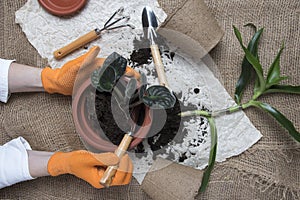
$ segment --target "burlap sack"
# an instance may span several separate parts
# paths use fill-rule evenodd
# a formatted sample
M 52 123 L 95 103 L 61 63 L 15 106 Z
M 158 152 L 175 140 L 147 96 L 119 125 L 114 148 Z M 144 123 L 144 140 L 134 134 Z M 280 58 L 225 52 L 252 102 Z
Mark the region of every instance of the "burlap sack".
M 290 138 L 287 132 L 283 129 L 270 117 L 255 109 L 250 109 L 246 113 L 255 126 L 261 131 L 264 137 L 261 141 L 248 151 L 240 156 L 231 159 L 221 164 L 217 164 L 212 174 L 210 184 L 206 192 L 197 196 L 197 199 L 296 199 L 300 197 L 300 146 Z M 215 16 L 225 33 L 220 44 L 210 53 L 219 68 L 225 87 L 232 96 L 235 84 L 240 72 L 240 66 L 243 54 L 232 31 L 233 24 L 240 28 L 246 41 L 254 31 L 241 26 L 251 21 L 260 27 L 264 26 L 265 30 L 260 47 L 260 59 L 265 69 L 270 64 L 283 40 L 285 40 L 286 48 L 282 56 L 281 63 L 283 73 L 292 76 L 287 82 L 299 85 L 299 61 L 300 33 L 299 24 L 300 2 L 296 0 L 285 1 L 281 0 L 267 0 L 263 1 L 255 0 L 236 1 L 218 0 L 204 0 L 210 10 Z M 34 149 L 51 151 L 60 150 L 71 150 L 84 148 L 75 131 L 71 115 L 71 102 L 70 97 L 55 95 L 27 93 L 29 94 L 13 94 L 8 104 L 0 104 L 0 140 L 2 144 L 20 135 L 26 138 Z M 68 175 L 54 178 L 50 177 L 41 178 L 28 182 L 22 183 L 0 190 L 0 199 L 149 199 L 146 193 L 142 191 L 134 179 L 129 186 L 116 187 L 105 190 L 96 190 L 83 181 Z M 17 1 L 1 0 L 0 5 L 0 57 L 10 59 L 15 58 L 18 62 L 44 68 L 47 62 L 41 58 L 36 51 L 29 43 L 18 25 L 14 24 L 14 14 L 26 1 Z M 297 129 L 300 130 L 299 113 L 299 95 L 270 95 L 262 99 L 271 104 L 293 121 Z M 161 5 L 169 13 L 181 8 L 187 1 L 171 0 L 160 0 Z
M 149 171 L 146 176 L 141 186 L 144 191 L 153 199 L 161 200 L 165 199 L 180 200 L 184 199 L 187 200 L 193 200 L 198 193 L 199 187 L 201 183 L 203 175 L 203 171 L 200 171 L 187 166 L 184 166 L 161 158 L 157 158 Z

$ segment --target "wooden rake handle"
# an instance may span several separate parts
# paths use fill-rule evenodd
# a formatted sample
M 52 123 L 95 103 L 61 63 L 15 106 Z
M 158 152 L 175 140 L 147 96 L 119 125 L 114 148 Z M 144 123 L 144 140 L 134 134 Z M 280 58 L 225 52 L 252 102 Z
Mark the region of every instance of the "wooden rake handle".
M 114 176 L 115 176 L 116 173 L 119 166 L 117 165 L 113 166 L 109 166 L 104 173 L 100 181 L 100 184 L 107 188 L 110 186 Z M 123 157 L 127 150 L 133 138 L 131 135 L 127 134 L 125 134 L 120 144 L 117 149 L 116 149 L 114 153 L 118 156 L 121 161 L 122 156 Z
M 64 57 L 74 51 L 83 46 L 96 39 L 100 36 L 98 29 L 95 29 L 80 37 L 75 40 L 67 45 L 57 50 L 53 53 L 55 58 L 58 60 Z

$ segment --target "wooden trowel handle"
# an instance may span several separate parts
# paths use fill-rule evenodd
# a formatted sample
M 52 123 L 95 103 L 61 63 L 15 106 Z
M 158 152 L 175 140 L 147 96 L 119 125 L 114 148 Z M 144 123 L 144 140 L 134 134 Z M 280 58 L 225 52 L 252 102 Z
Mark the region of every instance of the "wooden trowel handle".
M 114 165 L 116 166 L 109 166 L 104 173 L 99 183 L 105 187 L 109 187 L 110 186 L 114 176 L 115 176 L 116 173 L 118 168 L 118 165 Z M 116 149 L 114 153 L 118 156 L 121 161 L 122 156 L 123 157 L 127 150 L 133 138 L 131 135 L 127 134 L 125 134 L 120 144 L 117 149 Z
M 167 87 L 169 87 L 165 73 L 164 66 L 162 62 L 161 55 L 160 57 L 160 52 L 158 46 L 155 44 L 151 44 L 153 45 L 150 45 L 152 57 L 155 65 L 156 71 L 157 72 L 160 85 Z
M 64 57 L 70 53 L 81 47 L 94 40 L 98 38 L 100 34 L 97 31 L 97 29 L 95 29 L 86 34 L 82 36 L 65 46 L 59 49 L 54 52 L 54 57 L 58 60 Z

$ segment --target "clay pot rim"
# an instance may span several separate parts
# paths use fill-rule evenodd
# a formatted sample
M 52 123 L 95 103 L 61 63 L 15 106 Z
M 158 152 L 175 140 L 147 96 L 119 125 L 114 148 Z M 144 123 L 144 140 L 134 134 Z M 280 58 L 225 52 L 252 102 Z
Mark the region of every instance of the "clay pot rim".
M 80 138 L 84 140 L 84 143 L 86 143 L 94 149 L 102 151 L 113 151 L 118 147 L 109 141 L 102 138 L 94 131 L 92 129 L 88 124 L 85 117 L 84 113 L 85 105 L 86 100 L 82 100 L 82 95 L 86 90 L 87 88 L 92 87 L 90 79 L 86 79 L 78 89 L 76 94 L 73 98 L 72 103 L 72 111 L 74 123 L 75 123 L 76 131 L 80 136 Z M 140 129 L 136 132 L 133 140 L 130 145 L 129 149 L 130 149 L 138 145 L 145 138 L 149 131 L 151 127 L 152 121 L 152 117 L 153 115 L 152 110 L 146 107 L 145 112 L 145 118 L 143 124 Z
M 38 0 L 38 1 L 43 8 L 50 13 L 54 15 L 61 16 L 68 16 L 73 14 L 83 8 L 87 1 L 87 0 L 68 1 L 63 5 L 61 5 L 62 1 L 60 0 Z

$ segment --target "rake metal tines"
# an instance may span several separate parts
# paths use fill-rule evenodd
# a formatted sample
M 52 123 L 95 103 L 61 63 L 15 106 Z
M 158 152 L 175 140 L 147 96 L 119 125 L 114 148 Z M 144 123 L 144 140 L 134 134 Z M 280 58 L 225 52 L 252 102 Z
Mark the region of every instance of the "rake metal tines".
M 109 19 L 108 19 L 104 25 L 104 27 L 98 31 L 100 32 L 106 30 L 112 30 L 125 27 L 129 27 L 133 29 L 135 28 L 132 24 L 128 24 L 128 23 L 120 25 L 114 26 L 116 24 L 121 21 L 125 21 L 127 22 L 130 18 L 130 16 L 122 16 L 118 18 L 113 21 L 112 21 L 115 17 L 118 14 L 122 14 L 124 10 L 124 7 L 119 8 Z

